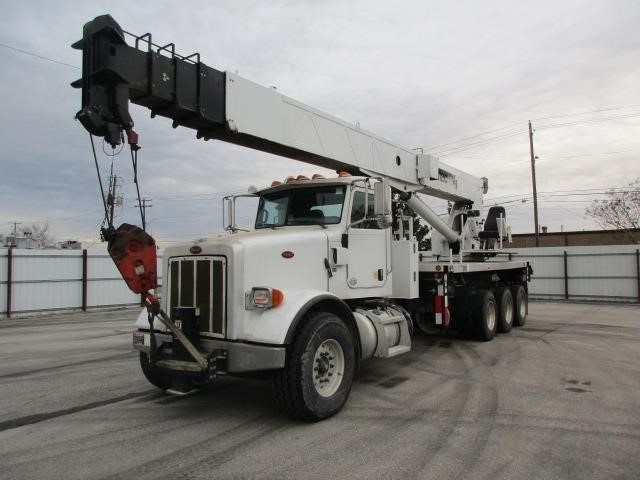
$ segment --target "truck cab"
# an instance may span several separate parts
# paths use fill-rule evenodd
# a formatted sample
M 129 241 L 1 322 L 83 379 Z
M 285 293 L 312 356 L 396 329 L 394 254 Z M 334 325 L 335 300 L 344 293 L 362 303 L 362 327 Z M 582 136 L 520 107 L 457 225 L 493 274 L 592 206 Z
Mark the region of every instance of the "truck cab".
M 351 354 L 356 363 L 372 356 L 393 356 L 410 350 L 410 319 L 406 311 L 387 302 L 393 291 L 392 260 L 392 234 L 389 210 L 390 190 L 383 182 L 343 174 L 336 178 L 290 179 L 255 193 L 258 198 L 255 227 L 251 232 L 229 227 L 231 232 L 168 248 L 164 254 L 162 307 L 206 357 L 217 357 L 211 376 L 285 369 L 288 353 L 312 318 L 320 314 L 328 314 L 342 325 L 349 338 Z M 143 371 L 154 371 L 148 378 L 164 378 L 160 386 L 169 387 L 176 383 L 197 383 L 201 381 L 201 370 L 185 355 L 179 358 L 175 354 L 176 339 L 167 331 L 150 331 L 147 315 L 141 314 L 137 322 L 139 331 L 134 334 L 134 345 L 142 352 Z M 156 358 L 151 362 L 151 334 L 154 338 Z M 235 201 L 231 199 L 231 219 Z

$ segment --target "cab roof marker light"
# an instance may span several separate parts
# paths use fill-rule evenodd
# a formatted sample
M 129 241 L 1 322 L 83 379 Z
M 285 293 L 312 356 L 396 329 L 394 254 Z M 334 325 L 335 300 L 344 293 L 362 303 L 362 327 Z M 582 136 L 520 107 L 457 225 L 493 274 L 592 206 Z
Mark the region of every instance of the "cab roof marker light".
M 317 174 L 313 174 L 312 179 L 314 180 L 319 179 L 323 179 L 327 178 L 320 174 L 315 173 Z
M 285 184 L 286 182 L 287 184 L 293 182 L 291 181 L 295 181 L 295 177 L 291 176 L 287 176 L 285 180 Z
M 309 180 L 309 178 L 303 175 L 298 175 L 296 179 L 297 180 Z
M 339 171 L 338 173 L 338 177 L 340 178 L 349 177 L 352 175 L 345 171 Z
M 272 180 L 271 187 L 275 187 L 280 185 L 283 183 L 277 180 L 274 180 L 273 182 Z

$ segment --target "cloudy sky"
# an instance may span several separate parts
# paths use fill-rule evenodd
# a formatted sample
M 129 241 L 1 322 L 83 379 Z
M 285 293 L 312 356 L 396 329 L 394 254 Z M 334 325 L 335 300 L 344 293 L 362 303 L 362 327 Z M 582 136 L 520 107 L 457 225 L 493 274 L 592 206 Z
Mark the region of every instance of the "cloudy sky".
M 201 53 L 202 62 L 221 70 L 229 70 L 348 121 L 405 146 L 440 155 L 449 164 L 491 181 L 485 204 L 504 203 L 514 233 L 533 231 L 532 191 L 527 121 L 533 121 L 541 224 L 553 231 L 598 228 L 584 216 L 584 208 L 609 187 L 623 187 L 640 175 L 640 4 L 637 0 L 447 1 L 185 1 L 130 2 L 2 0 L 3 14 L 0 42 L 1 139 L 0 164 L 0 234 L 10 232 L 14 221 L 26 224 L 49 222 L 51 232 L 58 240 L 81 239 L 88 245 L 96 241 L 103 214 L 87 132 L 73 118 L 80 105 L 80 93 L 68 85 L 80 76 L 81 54 L 69 46 L 81 37 L 83 23 L 109 12 L 125 30 L 139 35 L 150 31 L 156 44 L 175 43 L 179 54 Z M 221 199 L 225 194 L 245 191 L 248 185 L 262 186 L 288 175 L 320 171 L 316 167 L 218 142 L 197 141 L 191 129 L 172 129 L 167 119 L 149 119 L 148 111 L 134 106 L 131 110 L 141 142 L 140 161 L 142 195 L 152 200 L 148 215 L 150 230 L 162 244 L 199 237 L 221 230 Z M 139 223 L 127 151 L 115 158 L 114 169 L 123 180 L 124 203 L 117 220 Z M 112 162 L 99 149 L 101 169 L 107 174 Z

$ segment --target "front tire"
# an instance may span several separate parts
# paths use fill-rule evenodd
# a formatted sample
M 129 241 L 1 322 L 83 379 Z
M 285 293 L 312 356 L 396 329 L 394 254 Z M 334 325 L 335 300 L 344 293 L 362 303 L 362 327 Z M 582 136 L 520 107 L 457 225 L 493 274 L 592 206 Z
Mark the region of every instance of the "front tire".
M 328 417 L 340 411 L 348 397 L 354 378 L 356 358 L 352 335 L 342 320 L 334 314 L 326 312 L 314 312 L 307 316 L 300 330 L 287 350 L 287 355 L 284 368 L 276 373 L 274 379 L 274 390 L 277 403 L 292 417 L 309 421 L 317 421 Z
M 144 351 L 139 353 L 141 369 L 144 375 L 150 383 L 160 389 L 165 390 L 171 387 L 172 381 L 170 372 L 151 364 L 148 356 Z

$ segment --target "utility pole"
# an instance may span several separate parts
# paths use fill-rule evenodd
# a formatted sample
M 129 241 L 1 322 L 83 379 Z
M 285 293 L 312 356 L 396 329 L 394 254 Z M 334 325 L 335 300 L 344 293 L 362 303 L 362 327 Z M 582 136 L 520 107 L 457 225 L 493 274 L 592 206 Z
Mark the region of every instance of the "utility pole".
M 534 154 L 533 141 L 533 131 L 531 122 L 530 120 L 528 124 L 529 130 L 529 138 L 530 148 L 531 164 L 533 191 L 534 216 L 535 230 L 535 243 L 536 247 L 539 247 L 539 224 L 538 217 L 537 194 L 536 180 L 535 167 L 535 162 L 536 158 Z
M 22 224 L 22 222 L 17 222 L 13 221 L 15 222 L 8 222 L 13 225 L 13 245 L 11 246 L 16 246 L 17 244 L 17 226 Z
M 15 222 L 11 222 L 9 223 L 13 224 L 13 231 L 14 239 L 17 235 L 17 226 L 22 224 L 22 222 L 17 222 L 13 221 Z
M 150 208 L 152 207 L 151 203 L 151 199 L 147 198 L 142 198 L 140 204 L 136 205 L 140 210 L 143 230 L 147 231 L 146 230 L 146 208 Z
M 118 177 L 112 174 L 110 178 L 109 191 L 107 198 L 107 204 L 109 208 L 109 224 L 113 223 L 115 205 L 117 200 L 116 196 L 117 180 Z

